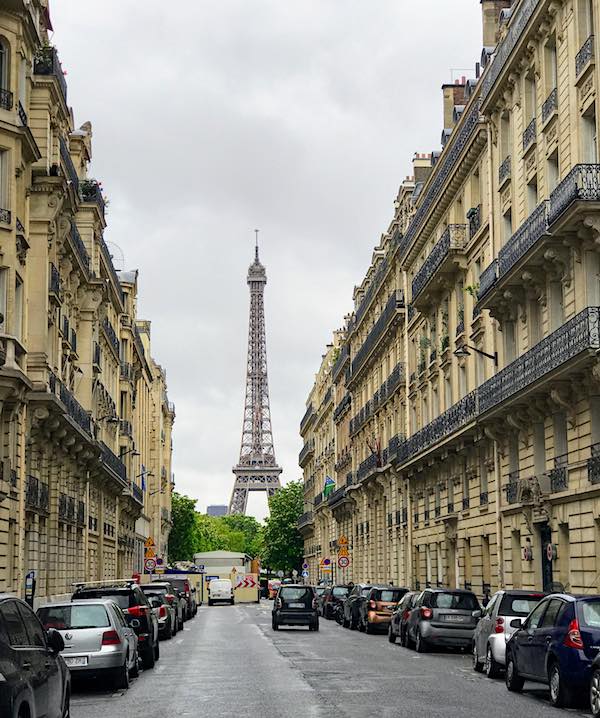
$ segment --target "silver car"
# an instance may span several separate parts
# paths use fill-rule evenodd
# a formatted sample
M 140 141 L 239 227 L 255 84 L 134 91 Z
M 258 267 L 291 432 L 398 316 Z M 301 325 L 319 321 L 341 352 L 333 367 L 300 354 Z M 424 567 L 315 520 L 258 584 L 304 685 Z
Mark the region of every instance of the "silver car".
M 53 628 L 59 631 L 65 643 L 65 648 L 62 655 L 72 674 L 83 677 L 96 677 L 107 678 L 119 689 L 129 688 L 130 676 L 135 677 L 138 673 L 138 639 L 133 629 L 129 626 L 120 607 L 112 599 L 99 599 L 47 604 L 38 607 L 37 614 L 46 630 Z
M 524 619 L 546 594 L 541 592 L 511 589 L 499 591 L 493 595 L 488 605 L 483 611 L 473 635 L 473 669 L 479 672 L 484 671 L 491 678 L 497 677 L 501 669 L 505 667 L 506 644 L 515 630 L 510 624 L 514 618 Z

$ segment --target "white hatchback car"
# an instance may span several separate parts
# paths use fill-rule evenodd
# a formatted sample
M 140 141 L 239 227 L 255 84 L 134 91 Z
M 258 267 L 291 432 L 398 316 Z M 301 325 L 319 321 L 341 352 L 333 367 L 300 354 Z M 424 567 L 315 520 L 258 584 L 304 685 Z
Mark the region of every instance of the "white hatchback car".
M 229 602 L 233 606 L 235 602 L 232 581 L 228 579 L 214 579 L 210 581 L 208 588 L 208 605 L 210 606 L 219 601 Z

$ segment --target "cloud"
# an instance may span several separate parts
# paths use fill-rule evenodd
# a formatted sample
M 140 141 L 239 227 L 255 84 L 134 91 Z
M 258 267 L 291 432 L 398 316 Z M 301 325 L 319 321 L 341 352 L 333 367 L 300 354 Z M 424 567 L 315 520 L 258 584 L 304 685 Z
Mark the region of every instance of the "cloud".
M 298 478 L 299 422 L 323 349 L 352 303 L 352 288 L 366 272 L 373 247 L 388 226 L 398 185 L 409 172 L 412 153 L 438 148 L 442 121 L 441 83 L 451 80 L 450 67 L 473 67 L 481 48 L 479 0 L 419 1 L 304 0 L 301 4 L 268 0 L 189 1 L 175 6 L 161 1 L 104 0 L 100 11 L 96 0 L 53 0 L 54 39 L 64 65 L 77 124 L 91 119 L 94 131 L 93 175 L 101 178 L 111 201 L 106 238 L 124 250 L 127 268 L 140 268 L 140 315 L 152 320 L 152 352 L 168 373 L 169 393 L 177 408 L 174 465 L 178 489 L 197 498 L 199 507 L 228 501 L 240 442 L 247 332 L 248 293 L 244 278 L 252 256 L 253 228 L 261 227 L 261 256 L 267 267 L 266 309 L 272 413 L 277 456 L 286 480 Z

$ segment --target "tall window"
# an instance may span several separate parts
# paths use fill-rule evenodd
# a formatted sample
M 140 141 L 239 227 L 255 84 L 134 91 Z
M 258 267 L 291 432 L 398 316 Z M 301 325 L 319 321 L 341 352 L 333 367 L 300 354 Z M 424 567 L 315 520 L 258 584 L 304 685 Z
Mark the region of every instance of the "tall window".
M 535 75 L 535 71 L 533 68 L 525 78 L 525 121 L 527 126 L 536 116 L 537 97 Z
M 0 267 L 0 332 L 6 333 L 7 321 L 7 300 L 8 278 L 8 273 L 9 271 L 7 267 Z
M 535 175 L 530 181 L 527 185 L 527 213 L 529 217 L 538 205 L 538 190 L 537 175 Z
M 579 23 L 580 31 L 580 40 L 581 44 L 594 33 L 594 0 L 580 0 L 579 4 L 580 24 Z
M 500 145 L 501 155 L 500 160 L 501 162 L 511 154 L 511 127 L 510 116 L 508 112 L 506 112 L 501 116 L 500 135 Z
M 581 153 L 583 162 L 587 163 L 596 164 L 598 155 L 597 150 L 597 126 L 595 108 L 593 103 L 582 116 L 582 130 L 581 137 L 582 144 Z
M 548 96 L 557 86 L 557 60 L 556 37 L 554 33 L 546 44 L 544 56 L 545 62 L 545 74 L 546 96 Z
M 547 158 L 547 177 L 548 193 L 551 193 L 556 187 L 558 183 L 559 173 L 558 151 L 556 150 Z
M 20 277 L 16 274 L 15 285 L 15 303 L 14 326 L 14 336 L 19 340 L 21 340 L 23 332 L 23 283 Z
M 7 42 L 4 38 L 0 38 L 0 89 L 9 90 L 9 59 L 10 57 L 9 46 Z
M 8 167 L 8 150 L 0 150 L 0 209 L 9 209 L 9 184 L 8 180 L 9 176 Z M 6 220 L 0 212 L 0 221 L 6 221 Z

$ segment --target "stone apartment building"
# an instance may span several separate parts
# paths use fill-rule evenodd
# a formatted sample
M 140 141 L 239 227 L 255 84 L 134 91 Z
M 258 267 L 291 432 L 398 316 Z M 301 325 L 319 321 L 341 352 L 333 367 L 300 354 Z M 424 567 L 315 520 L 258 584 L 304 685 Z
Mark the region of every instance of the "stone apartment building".
M 137 319 L 137 272 L 117 272 L 104 237 L 107 209 L 101 185 L 87 174 L 92 154 L 92 130 L 90 122 L 76 128 L 67 99 L 67 84 L 56 49 L 48 44 L 49 12 L 46 0 L 9 0 L 0 10 L 0 590 L 23 594 L 25 573 L 36 571 L 38 598 L 67 593 L 73 581 L 118 578 L 142 569 L 144 540 L 152 535 L 160 553 L 165 554 L 170 526 L 171 443 L 174 409 L 166 397 L 166 375 L 150 356 L 150 324 Z
M 600 2 L 593 0 L 482 0 L 483 49 L 473 77 L 442 86 L 442 150 L 414 155 L 413 174 L 400 185 L 393 220 L 379 242 L 363 282 L 354 291 L 354 312 L 346 319 L 339 356 L 331 371 L 336 405 L 333 414 L 337 473 L 335 492 L 303 516 L 299 526 L 312 561 L 336 557 L 336 541 L 342 536 L 349 538 L 351 565 L 340 578 L 393 582 L 416 587 L 443 585 L 472 587 L 480 596 L 501 586 L 547 588 L 559 583 L 572 592 L 600 589 L 600 372 L 598 367 L 600 298 L 600 166 L 598 156 L 596 47 L 600 33 Z

